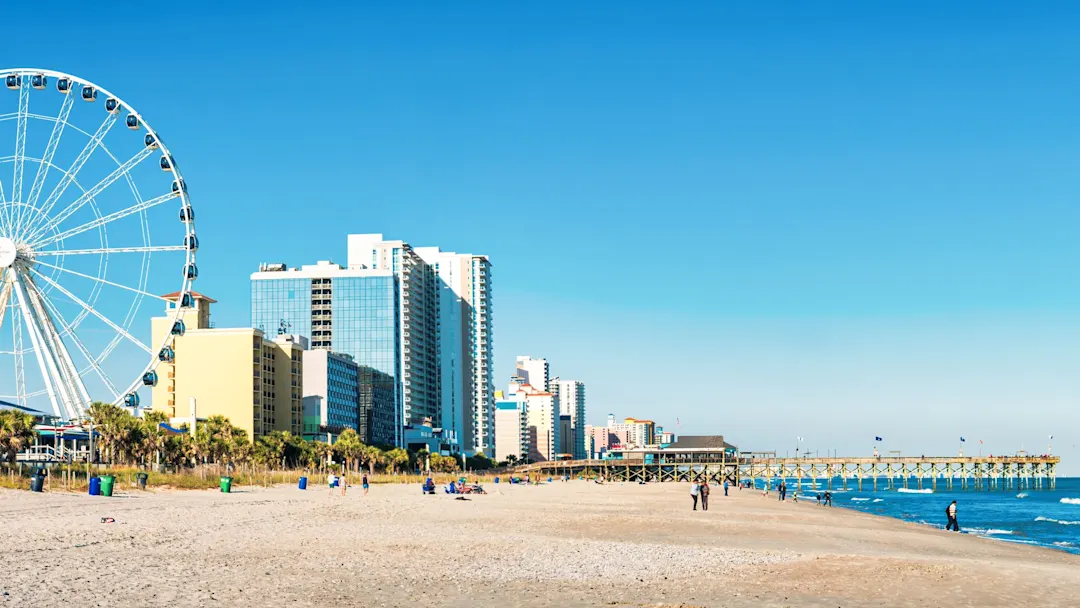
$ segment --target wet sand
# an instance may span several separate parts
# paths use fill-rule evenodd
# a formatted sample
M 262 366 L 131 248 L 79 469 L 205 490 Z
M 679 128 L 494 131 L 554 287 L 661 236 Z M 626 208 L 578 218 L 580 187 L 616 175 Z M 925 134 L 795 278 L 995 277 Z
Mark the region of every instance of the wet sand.
M 128 492 L 113 498 L 0 490 L 0 550 L 7 563 L 0 585 L 0 606 L 537 606 L 1075 606 L 1080 579 L 1080 556 L 953 533 L 842 509 L 764 499 L 751 490 L 712 491 L 710 511 L 691 511 L 687 484 L 605 485 L 577 481 L 538 486 L 488 485 L 489 494 L 461 502 L 448 495 L 423 496 L 418 486 L 374 486 L 366 498 L 358 487 L 345 496 L 328 496 L 325 489 L 238 489 L 229 495 L 208 491 Z

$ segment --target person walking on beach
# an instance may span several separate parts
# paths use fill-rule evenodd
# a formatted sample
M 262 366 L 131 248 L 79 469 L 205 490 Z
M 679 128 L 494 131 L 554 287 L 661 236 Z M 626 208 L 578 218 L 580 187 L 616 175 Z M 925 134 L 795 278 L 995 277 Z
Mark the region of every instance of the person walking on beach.
M 690 492 L 693 502 L 693 510 L 696 511 L 698 504 L 698 499 L 700 488 L 696 480 L 692 482 Z
M 328 495 L 332 496 L 335 486 L 336 488 L 337 482 L 335 474 L 332 471 L 328 476 L 327 481 L 329 489 L 329 493 Z
M 830 491 L 826 491 L 824 494 L 824 506 L 832 506 L 832 496 Z
M 343 473 L 339 478 L 338 482 L 341 489 L 341 496 L 345 496 L 346 494 L 347 483 L 345 474 Z
M 368 493 L 369 487 L 369 483 L 368 478 L 366 473 L 362 475 L 362 480 L 363 494 L 366 496 Z
M 710 488 L 707 479 L 704 482 L 700 484 L 700 493 L 702 509 L 704 511 L 708 511 L 708 499 Z
M 947 522 L 946 530 L 954 530 L 959 532 L 960 530 L 957 520 L 957 503 L 955 500 L 946 508 Z
M 723 483 L 724 497 L 728 496 L 728 491 L 729 485 L 728 480 L 725 479 Z

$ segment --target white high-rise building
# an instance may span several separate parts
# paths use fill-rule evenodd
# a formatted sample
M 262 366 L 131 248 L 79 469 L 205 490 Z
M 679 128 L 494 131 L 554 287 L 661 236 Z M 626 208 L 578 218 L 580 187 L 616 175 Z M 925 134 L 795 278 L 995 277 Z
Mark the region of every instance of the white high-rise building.
M 521 378 L 525 383 L 530 385 L 536 389 L 545 392 L 549 391 L 549 368 L 548 361 L 543 358 L 537 358 L 529 356 L 518 356 L 516 359 L 516 376 Z
M 504 396 L 500 390 L 496 393 L 495 430 L 495 459 L 498 463 L 507 461 L 512 457 L 518 461 L 525 462 L 529 455 L 532 435 L 529 431 L 527 415 L 527 401 L 513 393 L 509 398 Z
M 571 419 L 571 436 L 569 440 L 572 447 L 572 453 L 575 459 L 583 459 L 587 458 L 585 425 L 586 413 L 585 386 L 583 382 L 572 380 L 563 380 L 557 377 L 549 382 L 550 387 L 549 391 L 555 396 L 559 407 L 560 415 L 569 415 Z
M 439 357 L 443 425 L 455 424 L 460 431 L 462 449 L 468 452 L 481 452 L 495 457 L 495 404 L 492 372 L 493 364 L 491 282 L 490 263 L 486 256 L 445 252 L 436 247 L 423 247 L 414 250 L 433 270 L 438 279 Z

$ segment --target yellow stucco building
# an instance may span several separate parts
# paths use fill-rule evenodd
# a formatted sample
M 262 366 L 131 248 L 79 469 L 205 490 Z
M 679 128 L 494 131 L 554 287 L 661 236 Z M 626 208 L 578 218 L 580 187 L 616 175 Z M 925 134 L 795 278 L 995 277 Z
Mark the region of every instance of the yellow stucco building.
M 191 291 L 179 318 L 183 327 L 174 327 L 172 315 L 181 303 L 176 293 L 163 296 L 167 301 L 166 317 L 152 318 L 152 344 L 160 344 L 167 334 L 173 334 L 170 344 L 158 354 L 161 362 L 157 369 L 157 383 L 151 388 L 153 409 L 161 411 L 181 423 L 190 417 L 189 399 L 195 397 L 198 419 L 222 414 L 254 439 L 275 430 L 286 431 L 299 435 L 303 432 L 302 384 L 304 339 L 289 335 L 267 338 L 261 330 L 250 328 L 213 329 L 210 322 L 210 306 L 215 300 Z

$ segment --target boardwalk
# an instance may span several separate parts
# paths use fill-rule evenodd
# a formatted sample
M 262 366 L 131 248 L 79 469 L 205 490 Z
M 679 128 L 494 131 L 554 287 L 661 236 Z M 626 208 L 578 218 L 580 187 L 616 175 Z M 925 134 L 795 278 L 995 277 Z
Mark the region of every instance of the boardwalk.
M 551 476 L 571 475 L 602 476 L 612 481 L 679 482 L 704 477 L 716 482 L 726 479 L 733 483 L 742 481 L 767 482 L 778 479 L 819 480 L 825 488 L 884 489 L 1003 489 L 1053 489 L 1056 485 L 1056 468 L 1061 458 L 1053 456 L 963 456 L 783 458 L 744 454 L 732 457 L 719 453 L 661 450 L 630 450 L 620 453 L 621 458 L 602 460 L 551 461 L 520 466 L 516 471 Z

